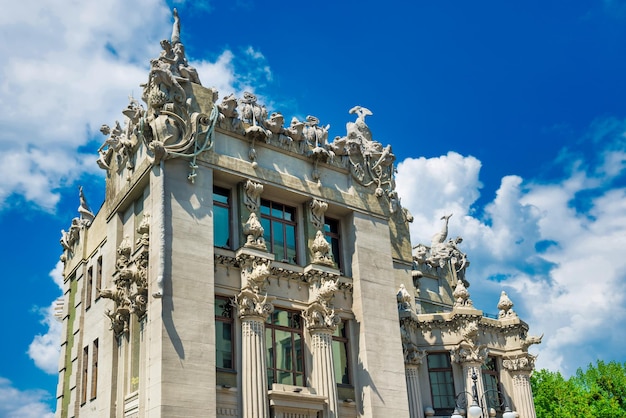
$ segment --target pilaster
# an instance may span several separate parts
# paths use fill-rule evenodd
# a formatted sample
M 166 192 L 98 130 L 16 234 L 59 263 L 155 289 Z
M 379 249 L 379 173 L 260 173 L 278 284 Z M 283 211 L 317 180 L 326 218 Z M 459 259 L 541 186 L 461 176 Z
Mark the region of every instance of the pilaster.
M 504 368 L 508 371 L 512 378 L 513 384 L 513 400 L 514 408 L 519 414 L 520 418 L 536 418 L 536 413 L 533 400 L 532 389 L 530 383 L 530 375 L 534 367 L 535 356 L 528 354 L 520 357 L 511 359 L 504 359 L 503 364 Z

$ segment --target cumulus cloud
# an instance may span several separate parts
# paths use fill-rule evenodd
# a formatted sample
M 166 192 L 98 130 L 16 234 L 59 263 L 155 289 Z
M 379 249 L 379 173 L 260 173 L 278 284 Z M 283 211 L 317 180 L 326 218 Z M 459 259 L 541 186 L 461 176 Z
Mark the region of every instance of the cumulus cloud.
M 470 289 L 473 299 L 477 295 L 481 303 L 478 307 L 488 312 L 494 312 L 500 289 L 506 288 L 523 318 L 530 324 L 532 334 L 546 333 L 543 343 L 533 351 L 539 351 L 538 366 L 570 373 L 598 358 L 610 359 L 622 351 L 621 346 L 626 337 L 626 330 L 615 325 L 626 321 L 626 259 L 622 254 L 626 244 L 626 190 L 623 186 L 625 122 L 607 121 L 593 125 L 586 139 L 562 152 L 554 170 L 563 174 L 555 180 L 525 179 L 514 175 L 503 177 L 494 199 L 486 205 L 480 217 L 472 210 L 481 190 L 479 175 L 481 163 L 473 157 L 452 152 L 437 158 L 406 159 L 398 165 L 398 188 L 403 203 L 416 217 L 411 231 L 414 242 L 430 243 L 430 236 L 441 228 L 440 218 L 443 214 L 454 213 L 450 221 L 450 234 L 464 237 L 463 247 L 472 262 L 467 278 L 474 284 Z
M 41 390 L 31 390 L 21 391 L 12 386 L 12 382 L 4 377 L 0 377 L 0 416 L 4 417 L 19 418 L 52 418 L 54 414 L 46 403 L 51 396 L 48 392 Z
M 141 83 L 146 81 L 150 59 L 158 56 L 160 49 L 159 40 L 170 36 L 172 20 L 169 8 L 163 0 L 140 0 L 129 3 L 121 0 L 102 2 L 73 2 L 66 0 L 52 3 L 33 0 L 26 0 L 9 4 L 0 17 L 0 95 L 5 99 L 0 102 L 0 124 L 3 128 L 0 144 L 3 150 L 0 156 L 0 177 L 5 180 L 0 185 L 0 210 L 7 207 L 9 199 L 20 198 L 44 210 L 53 212 L 60 198 L 59 189 L 71 185 L 86 173 L 102 175 L 96 164 L 95 147 L 104 139 L 98 130 L 103 123 L 111 125 L 116 120 L 122 120 L 121 110 L 127 105 L 129 95 L 141 97 Z M 262 53 L 250 47 L 236 54 L 226 49 L 213 61 L 200 59 L 191 63 L 196 66 L 205 85 L 218 87 L 222 95 L 250 90 L 257 80 L 263 83 L 271 78 L 271 72 Z M 188 7 L 185 1 L 180 1 L 180 6 L 210 10 L 210 2 L 192 2 Z
M 54 315 L 57 302 L 55 301 L 48 307 L 39 310 L 42 317 L 42 324 L 48 328 L 46 334 L 39 334 L 35 336 L 28 349 L 28 355 L 34 361 L 36 366 L 48 374 L 54 374 L 58 373 L 58 366 L 60 351 L 60 347 L 62 324 L 56 319 Z
M 58 367 L 60 351 L 60 345 L 62 329 L 62 324 L 54 314 L 58 308 L 56 299 L 51 305 L 38 311 L 42 317 L 41 323 L 47 328 L 46 333 L 36 335 L 29 346 L 28 353 L 29 357 L 34 361 L 37 367 L 49 374 L 54 374 L 58 373 Z M 62 290 L 63 280 L 62 273 L 63 269 L 63 265 L 60 260 L 50 272 L 49 275 L 53 281 L 57 284 L 60 290 Z

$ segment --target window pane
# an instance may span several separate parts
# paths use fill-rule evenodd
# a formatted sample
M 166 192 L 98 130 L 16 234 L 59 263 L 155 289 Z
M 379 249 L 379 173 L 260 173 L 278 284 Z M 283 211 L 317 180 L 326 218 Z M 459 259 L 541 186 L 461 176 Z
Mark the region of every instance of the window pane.
M 269 201 L 265 200 L 262 199 L 261 204 L 261 214 L 269 215 L 270 213 L 270 207 L 271 203 Z
M 221 204 L 228 205 L 229 203 L 229 191 L 225 189 L 224 189 L 214 186 L 213 191 L 213 196 L 214 202 L 223 203 Z
M 295 210 L 294 208 L 284 207 L 284 219 L 290 221 L 295 221 Z
M 272 251 L 271 228 L 271 224 L 270 220 L 265 218 L 261 218 L 261 224 L 264 230 L 263 235 L 263 237 L 268 247 L 269 251 Z
M 288 262 L 292 263 L 296 263 L 296 241 L 295 226 L 291 225 L 285 225 L 286 240 L 287 248 L 287 258 Z
M 333 359 L 335 375 L 336 383 L 341 384 L 350 384 L 348 369 L 347 344 L 344 342 L 336 341 L 332 341 L 333 355 Z
M 297 372 L 304 372 L 304 357 L 302 347 L 302 342 L 300 334 L 294 334 L 295 360 L 296 360 L 295 369 Z
M 275 256 L 276 256 L 276 260 L 281 261 L 285 260 L 285 250 L 284 235 L 283 224 L 276 222 L 272 222 L 272 230 L 273 246 L 272 250 Z
M 283 219 L 283 210 L 282 205 L 276 204 L 277 203 L 272 203 L 271 216 L 276 218 Z
M 233 369 L 232 348 L 232 327 L 230 323 L 216 321 L 216 347 L 217 367 L 228 369 Z
M 229 236 L 229 212 L 228 208 L 223 207 L 219 206 L 214 206 L 214 245 L 218 247 L 230 247 Z
M 284 370 L 292 370 L 292 346 L 291 333 L 286 331 L 279 330 L 275 330 L 276 346 L 276 368 Z

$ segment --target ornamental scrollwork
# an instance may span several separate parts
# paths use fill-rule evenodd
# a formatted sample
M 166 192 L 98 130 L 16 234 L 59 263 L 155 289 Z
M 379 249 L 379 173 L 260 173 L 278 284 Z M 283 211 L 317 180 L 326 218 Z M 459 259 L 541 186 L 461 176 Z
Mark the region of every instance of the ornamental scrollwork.
M 518 371 L 530 371 L 534 370 L 535 364 L 536 356 L 530 354 L 526 354 L 523 356 L 511 358 L 507 358 L 503 360 L 503 367 L 507 370 L 511 372 Z
M 114 287 L 96 290 L 100 296 L 114 301 L 114 310 L 108 309 L 105 313 L 111 322 L 111 328 L 117 338 L 128 333 L 131 314 L 137 315 L 138 320 L 144 319 L 147 311 L 149 248 L 149 223 L 150 215 L 146 213 L 137 229 L 140 236 L 137 242 L 137 248 L 133 256 L 132 251 L 132 242 L 128 236 L 124 237 L 117 250 L 116 269 L 114 276 Z

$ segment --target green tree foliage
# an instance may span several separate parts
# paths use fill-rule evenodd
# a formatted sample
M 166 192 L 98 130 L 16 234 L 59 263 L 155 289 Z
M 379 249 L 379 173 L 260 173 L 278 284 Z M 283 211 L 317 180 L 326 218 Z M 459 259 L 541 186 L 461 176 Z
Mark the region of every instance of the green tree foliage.
M 596 365 L 590 364 L 584 372 L 581 367 L 575 375 L 566 380 L 559 372 L 552 372 L 545 369 L 534 373 L 531 378 L 531 383 L 534 396 L 535 406 L 538 418 L 626 418 L 626 363 L 608 362 L 598 361 Z

